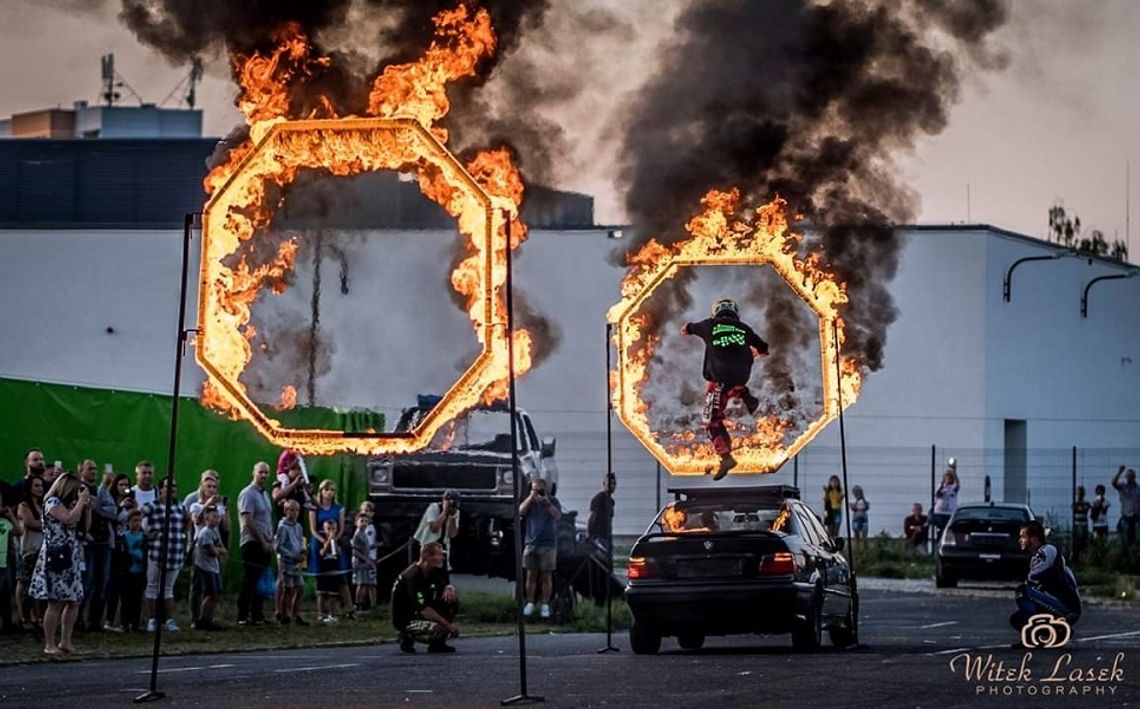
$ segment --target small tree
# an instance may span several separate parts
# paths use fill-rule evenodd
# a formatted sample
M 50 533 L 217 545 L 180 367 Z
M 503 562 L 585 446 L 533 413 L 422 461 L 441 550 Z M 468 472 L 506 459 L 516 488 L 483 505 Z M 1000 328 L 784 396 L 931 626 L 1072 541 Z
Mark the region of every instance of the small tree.
M 1049 240 L 1080 252 L 1121 261 L 1126 260 L 1128 255 L 1127 243 L 1117 239 L 1109 244 L 1103 232 L 1095 228 L 1086 236 L 1082 236 L 1082 225 L 1079 217 L 1075 214 L 1070 217 L 1060 201 L 1048 210 L 1049 228 Z

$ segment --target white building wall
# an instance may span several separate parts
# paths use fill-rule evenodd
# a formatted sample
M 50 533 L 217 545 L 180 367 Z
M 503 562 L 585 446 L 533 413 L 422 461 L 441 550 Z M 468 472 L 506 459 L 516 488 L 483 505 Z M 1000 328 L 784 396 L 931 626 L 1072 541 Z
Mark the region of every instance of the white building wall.
M 900 269 L 891 287 L 900 315 L 890 329 L 884 369 L 867 378 L 862 395 L 845 417 L 849 483 L 863 485 L 872 504 L 872 532 L 897 530 L 913 501 L 929 505 L 932 444 L 938 474 L 947 455 L 958 456 L 964 500 L 981 499 L 986 474 L 999 500 L 1002 492 L 1004 419 L 1025 419 L 1030 449 L 1056 449 L 1029 466 L 1034 506 L 1065 506 L 1071 445 L 1128 448 L 1140 442 L 1140 388 L 1134 363 L 1140 363 L 1140 313 L 1134 306 L 1140 279 L 1103 282 L 1092 289 L 1089 319 L 1079 318 L 1080 291 L 1088 279 L 1115 268 L 1074 259 L 1027 264 L 1015 272 L 1012 303 L 1001 302 L 1001 282 L 1006 268 L 1019 255 L 1047 253 L 1049 248 L 986 230 L 920 230 L 907 232 Z M 169 393 L 173 353 L 181 233 L 176 231 L 0 231 L 0 376 Z M 338 262 L 327 257 L 322 264 L 322 329 L 336 340 L 331 372 L 317 380 L 318 402 L 377 407 L 391 415 L 417 394 L 452 382 L 473 342 L 464 318 L 445 295 L 434 296 L 447 271 L 454 237 L 451 233 L 420 231 L 357 235 L 349 260 L 349 295 L 339 293 Z M 557 436 L 563 503 L 583 511 L 606 467 L 604 313 L 617 297 L 622 268 L 609 265 L 611 252 L 622 245 L 602 232 L 534 232 L 517 259 L 516 283 L 533 307 L 557 322 L 562 343 L 547 361 L 519 382 L 519 404 L 531 412 L 542 435 Z M 616 531 L 623 534 L 640 532 L 674 480 L 665 472 L 658 484 L 657 465 L 614 419 L 613 467 L 619 474 Z M 819 508 L 820 486 L 840 469 L 838 426 L 833 424 L 791 464 L 765 482 L 798 482 L 806 501 Z M 308 318 L 313 256 L 301 252 L 294 290 L 259 307 L 259 317 L 289 313 L 302 324 Z M 1107 463 L 1090 454 L 1081 463 L 1082 481 L 1108 483 Z M 188 322 L 194 322 L 197 243 L 192 253 Z M 203 377 L 190 359 L 182 390 L 192 393 Z M 440 335 L 435 346 L 415 339 L 425 326 Z

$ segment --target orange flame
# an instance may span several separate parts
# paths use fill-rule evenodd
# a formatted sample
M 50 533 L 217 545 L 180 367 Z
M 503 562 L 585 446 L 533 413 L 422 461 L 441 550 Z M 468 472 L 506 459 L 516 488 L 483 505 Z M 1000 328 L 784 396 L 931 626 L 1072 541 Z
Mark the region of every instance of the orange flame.
M 292 385 L 285 385 L 282 389 L 279 408 L 286 410 L 294 408 L 296 406 L 297 398 L 296 388 Z
M 294 25 L 283 26 L 273 36 L 277 46 L 269 53 L 235 57 L 235 74 L 242 89 L 236 102 L 249 123 L 249 137 L 208 174 L 204 184 L 211 197 L 205 209 L 197 357 L 207 375 L 202 401 L 235 417 L 245 418 L 274 443 L 309 454 L 407 452 L 423 447 L 447 420 L 476 405 L 506 397 L 508 373 L 506 338 L 505 271 L 508 248 L 518 248 L 528 232 L 517 216 L 523 196 L 523 182 L 508 150 L 484 150 L 463 166 L 446 149 L 447 132 L 436 124 L 449 110 L 446 88 L 453 80 L 474 75 L 478 64 L 494 52 L 496 40 L 488 12 L 464 4 L 435 16 L 435 37 L 424 56 L 411 63 L 387 67 L 374 81 L 369 98 L 369 118 L 337 117 L 326 96 L 316 99 L 322 119 L 297 120 L 289 114 L 293 86 L 329 63 L 328 58 L 316 55 L 307 37 Z M 266 228 L 277 205 L 270 200 L 267 185 L 285 186 L 304 168 L 321 168 L 342 177 L 380 169 L 414 173 L 423 194 L 442 206 L 456 221 L 468 254 L 451 274 L 452 287 L 460 294 L 483 352 L 421 424 L 415 438 L 350 437 L 339 431 L 288 431 L 255 407 L 239 378 L 251 359 L 250 307 L 266 287 L 281 293 L 297 247 L 295 239 L 284 242 L 272 263 L 251 268 L 243 256 L 232 269 L 225 262 Z M 531 368 L 532 333 L 516 328 L 514 335 L 516 376 Z M 282 391 L 282 405 L 296 399 Z M 505 237 L 509 218 L 511 231 L 510 245 Z
M 774 416 L 759 418 L 754 428 L 733 434 L 738 467 L 733 472 L 773 473 L 838 415 L 840 397 L 844 408 L 855 402 L 861 387 L 862 368 L 857 360 L 841 355 L 838 376 L 835 353 L 843 348 L 844 328 L 837 309 L 847 301 L 846 288 L 836 275 L 825 268 L 820 253 L 797 259 L 796 249 L 802 238 L 788 229 L 784 200 L 777 198 L 756 210 L 754 218 L 747 221 L 738 215 L 742 211 L 739 191 L 710 190 L 702 200 L 703 211 L 685 225 L 691 238 L 668 247 L 652 240 L 629 258 L 630 269 L 621 285 L 622 299 L 609 310 L 608 321 L 614 325 L 613 338 L 618 354 L 616 371 L 611 372 L 611 397 L 620 418 L 640 442 L 673 474 L 704 474 L 715 466 L 719 458 L 705 435 L 690 431 L 669 434 L 652 429 L 642 391 L 648 382 L 649 364 L 660 336 L 650 330 L 648 318 L 638 310 L 661 283 L 676 276 L 681 268 L 702 265 L 770 265 L 819 318 L 824 413 L 789 443 L 793 420 Z M 742 429 L 744 424 L 735 421 L 735 428 Z

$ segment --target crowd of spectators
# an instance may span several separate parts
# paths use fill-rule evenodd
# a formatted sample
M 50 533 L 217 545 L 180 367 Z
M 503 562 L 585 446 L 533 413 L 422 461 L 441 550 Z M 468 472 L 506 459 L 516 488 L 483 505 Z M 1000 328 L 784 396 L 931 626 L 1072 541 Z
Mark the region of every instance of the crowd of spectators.
M 902 534 L 909 550 L 916 554 L 925 553 L 929 541 L 937 544 L 958 506 L 958 498 L 961 484 L 952 458 L 934 491 L 934 505 L 928 516 L 920 502 L 914 503 L 911 513 L 903 519 Z M 1087 500 L 1085 486 L 1076 487 L 1072 510 L 1072 548 L 1074 559 L 1078 559 L 1088 546 L 1091 521 L 1091 537 L 1105 538 L 1110 534 L 1109 513 L 1112 503 L 1106 497 L 1106 485 L 1097 484 L 1091 501 Z M 1140 487 L 1133 469 L 1120 465 L 1111 482 L 1112 488 L 1119 494 L 1120 514 L 1116 530 L 1122 543 L 1128 547 L 1135 547 L 1140 519 Z M 823 488 L 822 520 L 832 536 L 840 536 L 845 495 L 841 481 L 834 474 Z M 852 536 L 856 544 L 863 542 L 868 536 L 870 505 L 860 485 L 853 485 L 851 491 L 851 499 L 846 505 L 850 518 Z
M 275 479 L 267 462 L 256 463 L 234 506 L 220 492 L 221 475 L 214 469 L 202 471 L 197 488 L 181 499 L 174 479 L 156 480 L 154 465 L 145 460 L 136 464 L 133 476 L 106 467 L 100 480 L 97 463 L 86 459 L 67 471 L 60 461 L 47 466 L 42 450 L 33 449 L 26 452 L 23 474 L 11 484 L 0 482 L 0 632 L 42 634 L 45 654 L 74 653 L 73 633 L 155 631 L 160 621 L 165 632 L 179 632 L 178 611 L 187 610 L 194 629 L 219 630 L 216 613 L 222 598 L 231 538 L 231 519 L 238 523 L 236 552 L 241 564 L 240 578 L 227 580 L 237 592 L 237 624 L 247 626 L 270 622 L 263 605 L 271 603 L 277 624 L 308 626 L 301 609 L 306 576 L 315 576 L 318 622 L 331 623 L 377 605 L 377 540 L 371 503 L 365 503 L 351 516 L 337 499 L 335 482 L 324 479 L 313 495 L 302 472 L 303 460 L 291 451 L 281 454 Z M 457 496 L 452 493 L 439 504 L 445 518 L 434 541 L 450 540 L 456 533 Z M 188 595 L 175 597 L 179 578 L 188 582 Z M 349 582 L 355 587 L 355 604 Z
M 329 624 L 377 606 L 381 592 L 388 601 L 389 588 L 377 588 L 380 549 L 371 501 L 350 512 L 338 499 L 335 481 L 325 479 L 313 491 L 300 456 L 288 450 L 280 455 L 275 476 L 269 464 L 257 462 L 234 504 L 220 492 L 222 475 L 212 468 L 201 472 L 197 487 L 182 498 L 174 479 L 156 475 L 153 463 L 141 460 L 130 475 L 105 466 L 101 478 L 97 462 L 85 459 L 68 471 L 59 461 L 47 466 L 42 450 L 32 449 L 25 454 L 24 473 L 11 484 L 0 482 L 0 632 L 41 634 L 47 655 L 74 653 L 73 633 L 115 633 L 149 631 L 180 632 L 178 620 L 188 614 L 193 629 L 220 630 L 217 613 L 226 586 L 236 591 L 236 617 L 239 627 L 274 622 L 283 625 L 308 626 L 302 608 L 307 577 L 316 588 L 316 622 Z M 460 523 L 460 495 L 448 490 L 437 502 L 429 503 L 408 545 L 409 563 L 391 590 L 391 613 L 404 651 L 412 653 L 420 640 L 433 652 L 451 652 L 446 638 L 458 636 L 456 591 L 450 580 L 450 551 Z M 525 526 L 526 614 L 549 618 L 560 504 L 538 479 L 519 508 Z M 600 498 L 591 503 L 591 526 L 610 534 L 614 478 L 609 475 Z M 240 573 L 226 572 L 231 547 L 240 563 Z M 273 603 L 273 618 L 267 617 L 267 603 Z M 189 590 L 175 594 L 181 580 Z

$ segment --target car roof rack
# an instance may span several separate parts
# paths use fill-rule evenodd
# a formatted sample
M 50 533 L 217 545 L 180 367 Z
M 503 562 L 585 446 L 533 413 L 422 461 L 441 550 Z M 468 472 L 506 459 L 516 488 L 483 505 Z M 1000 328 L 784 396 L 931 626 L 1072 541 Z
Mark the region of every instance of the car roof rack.
M 799 488 L 788 485 L 754 485 L 752 486 L 701 486 L 668 488 L 668 492 L 674 495 L 674 501 L 690 501 L 711 500 L 715 501 L 734 500 L 749 500 L 780 501 L 788 498 L 799 499 L 800 493 Z

